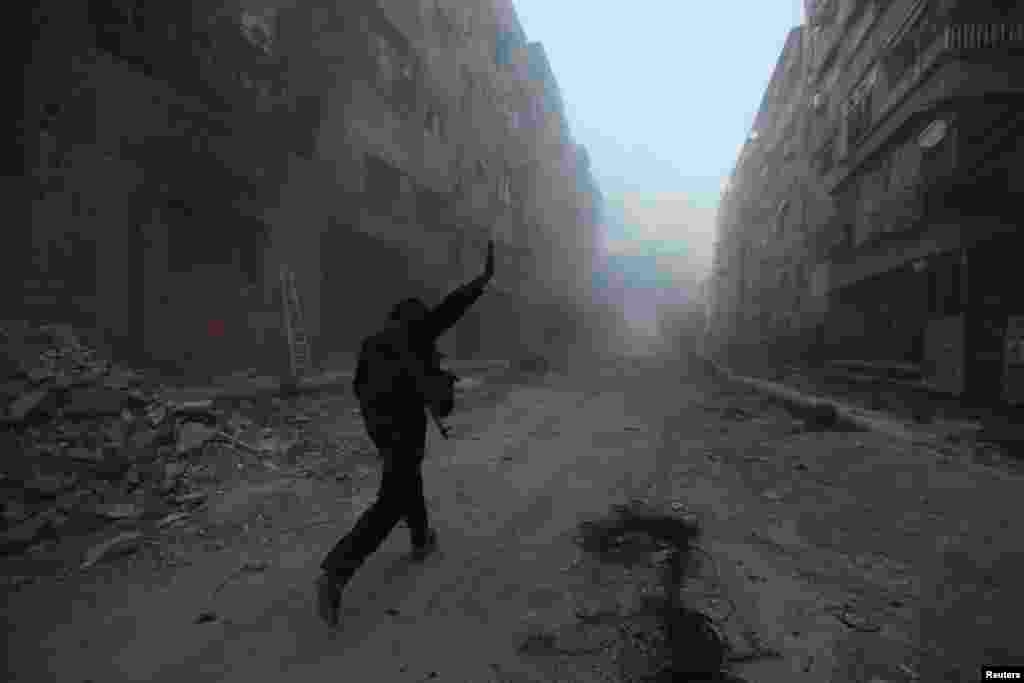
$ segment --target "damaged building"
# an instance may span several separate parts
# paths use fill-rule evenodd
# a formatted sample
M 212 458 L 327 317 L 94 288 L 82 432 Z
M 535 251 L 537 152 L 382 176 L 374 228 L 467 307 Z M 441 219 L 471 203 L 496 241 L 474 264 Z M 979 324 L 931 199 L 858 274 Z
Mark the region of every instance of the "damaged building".
M 499 267 L 494 294 L 443 342 L 449 353 L 506 356 L 541 345 L 545 331 L 587 311 L 594 243 L 596 188 L 570 134 L 556 82 L 541 44 L 528 41 L 510 4 L 498 2 L 333 2 L 156 3 L 143 0 L 93 0 L 70 7 L 43 1 L 35 11 L 39 34 L 26 70 L 24 126 L 27 222 L 19 225 L 4 257 L 8 318 L 65 321 L 96 332 L 97 340 L 127 361 L 200 377 L 248 368 L 283 370 L 287 360 L 279 282 L 282 265 L 294 271 L 315 356 L 322 363 L 334 354 L 350 354 L 400 297 L 419 296 L 432 303 L 482 266 L 487 237 L 498 239 Z
M 788 176 L 785 144 L 773 137 L 784 120 L 760 113 L 723 198 L 719 218 L 710 345 L 718 353 L 758 363 L 757 344 L 773 349 L 775 360 L 812 356 L 818 359 L 857 361 L 900 370 L 934 390 L 984 401 L 1019 400 L 1021 362 L 1012 334 L 1023 311 L 1012 286 L 1012 262 L 1021 245 L 1014 199 L 1020 197 L 1024 120 L 1021 116 L 1024 87 L 1024 17 L 1020 3 L 941 0 L 822 0 L 807 3 L 803 39 L 788 41 L 765 100 L 787 97 L 772 92 L 794 51 L 801 51 L 805 75 L 787 96 L 800 103 L 798 156 L 793 159 L 802 201 L 780 195 L 776 187 Z M 781 267 L 772 252 L 792 252 L 793 268 Z M 782 247 L 795 231 L 803 247 Z

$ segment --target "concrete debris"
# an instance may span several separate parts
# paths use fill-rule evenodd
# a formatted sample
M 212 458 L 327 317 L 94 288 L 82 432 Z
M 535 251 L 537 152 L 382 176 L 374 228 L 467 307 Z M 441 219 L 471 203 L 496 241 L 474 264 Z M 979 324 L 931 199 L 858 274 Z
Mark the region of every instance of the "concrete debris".
M 120 555 L 133 553 L 138 551 L 142 534 L 138 532 L 123 532 L 98 544 L 88 550 L 81 566 L 83 570 L 88 569 L 107 557 L 113 555 Z
M 25 420 L 43 401 L 49 394 L 49 390 L 45 388 L 33 389 L 23 394 L 17 398 L 8 406 L 7 413 L 8 420 L 18 422 Z
M 182 424 L 178 432 L 177 447 L 177 451 L 179 455 L 188 453 L 201 448 L 216 436 L 217 429 L 195 422 L 189 421 Z
M 99 515 L 112 519 L 138 519 L 143 516 L 144 511 L 139 505 L 128 503 L 116 503 L 98 506 L 96 510 Z
M 51 525 L 51 518 L 46 515 L 38 515 L 9 528 L 0 535 L 0 549 L 5 554 L 26 549 L 35 541 L 43 535 Z
M 0 450 L 4 457 L 3 477 L 4 495 L 0 542 L 3 554 L 24 553 L 40 540 L 96 531 L 95 524 L 111 524 L 126 532 L 95 547 L 87 557 L 86 568 L 102 560 L 103 556 L 138 539 L 125 528 L 153 520 L 158 528 L 169 528 L 186 520 L 208 495 L 205 489 L 225 475 L 204 460 L 229 457 L 240 467 L 256 454 L 273 466 L 310 440 L 306 432 L 318 414 L 315 399 L 300 409 L 290 408 L 280 428 L 265 429 L 267 416 L 262 413 L 272 402 L 274 412 L 288 406 L 277 399 L 265 403 L 243 400 L 223 405 L 157 384 L 137 371 L 117 366 L 81 342 L 72 327 L 0 322 L 0 422 L 7 428 L 0 432 Z
M 103 459 L 103 455 L 101 451 L 81 447 L 69 448 L 67 454 L 71 459 L 76 460 L 90 462 L 101 462 Z
M 161 528 L 171 526 L 177 523 L 185 520 L 189 517 L 189 513 L 185 512 L 178 512 L 167 515 L 158 521 L 157 526 Z

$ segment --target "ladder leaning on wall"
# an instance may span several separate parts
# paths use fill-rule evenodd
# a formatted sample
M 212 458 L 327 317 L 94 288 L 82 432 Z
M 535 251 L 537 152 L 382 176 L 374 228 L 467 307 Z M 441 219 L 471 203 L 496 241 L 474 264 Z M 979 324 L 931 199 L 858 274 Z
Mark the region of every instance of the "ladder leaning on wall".
M 310 345 L 294 273 L 287 265 L 281 265 L 280 275 L 284 324 L 288 343 L 291 377 L 296 380 L 308 373 L 311 359 Z

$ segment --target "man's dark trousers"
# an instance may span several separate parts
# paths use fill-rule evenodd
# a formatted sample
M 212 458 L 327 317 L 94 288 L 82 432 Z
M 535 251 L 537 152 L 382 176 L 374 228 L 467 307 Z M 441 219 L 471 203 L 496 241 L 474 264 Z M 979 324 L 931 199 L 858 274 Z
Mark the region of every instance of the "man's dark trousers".
M 405 520 L 409 527 L 413 546 L 422 546 L 427 542 L 429 527 L 421 470 L 424 457 L 427 427 L 425 414 L 421 408 L 399 417 L 370 419 L 364 410 L 364 419 L 370 436 L 378 450 L 383 463 L 383 475 L 376 501 L 363 514 L 349 533 L 339 541 L 322 562 L 321 568 L 341 583 L 347 582 L 371 554 L 377 550 L 400 520 Z

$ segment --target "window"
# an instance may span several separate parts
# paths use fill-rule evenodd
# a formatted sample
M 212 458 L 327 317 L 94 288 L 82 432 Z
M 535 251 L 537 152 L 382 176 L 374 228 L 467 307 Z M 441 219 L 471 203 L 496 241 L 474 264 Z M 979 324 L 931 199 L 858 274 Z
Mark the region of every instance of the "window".
M 835 136 L 827 141 L 820 152 L 819 163 L 820 174 L 824 175 L 830 172 L 834 168 L 836 152 Z
M 375 15 L 366 19 L 365 27 L 369 40 L 368 48 L 376 65 L 377 88 L 395 110 L 406 116 L 412 113 L 416 99 L 416 76 L 419 66 L 411 45 L 402 33 L 395 28 L 385 16 Z
M 847 109 L 847 139 L 850 146 L 858 142 L 867 134 L 871 127 L 872 121 L 873 92 L 876 79 L 876 70 L 873 69 L 855 90 L 849 101 Z
M 442 217 L 444 206 L 443 196 L 439 193 L 425 188 L 417 188 L 416 193 L 416 201 L 417 219 L 425 228 L 434 230 L 439 229 L 442 225 Z
M 512 206 L 512 187 L 511 178 L 508 172 L 504 173 L 499 180 L 499 187 L 498 191 L 499 197 L 499 201 L 506 206 Z
M 384 215 L 392 213 L 393 204 L 401 199 L 403 188 L 403 177 L 401 172 L 380 158 L 373 156 L 366 156 L 366 174 L 365 195 L 367 199 L 368 208 L 378 214 Z
M 389 87 L 393 84 L 397 77 L 396 65 L 397 57 L 394 50 L 388 41 L 382 35 L 374 35 L 373 40 L 377 65 L 377 75 L 378 83 L 385 88 Z
M 461 108 L 464 113 L 469 112 L 472 106 L 472 101 L 476 87 L 476 81 L 472 72 L 464 65 L 462 67 L 464 87 L 461 99 Z
M 786 221 L 788 216 L 790 204 L 789 200 L 787 199 L 780 202 L 776 213 L 775 222 L 775 235 L 780 237 L 784 234 Z
M 426 131 L 441 140 L 446 139 L 446 132 L 444 124 L 444 119 L 440 112 L 433 108 L 429 109 L 425 117 L 425 127 Z

